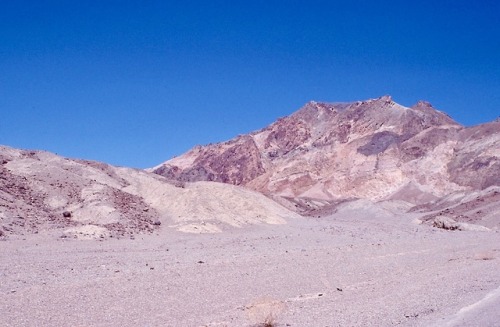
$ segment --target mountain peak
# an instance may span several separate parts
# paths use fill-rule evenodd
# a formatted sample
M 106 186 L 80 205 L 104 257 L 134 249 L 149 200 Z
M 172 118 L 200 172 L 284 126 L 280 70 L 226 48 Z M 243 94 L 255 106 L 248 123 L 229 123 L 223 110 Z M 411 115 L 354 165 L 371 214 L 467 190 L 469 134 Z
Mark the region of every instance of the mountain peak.
M 433 105 L 429 102 L 424 100 L 419 100 L 416 104 L 411 107 L 413 109 L 429 108 L 433 108 L 434 109 Z
M 388 102 L 392 102 L 393 100 L 391 95 L 385 95 L 383 96 L 382 96 L 376 99 L 376 100 L 381 101 Z
M 430 102 L 422 100 L 421 100 L 411 107 L 411 109 L 416 110 L 425 114 L 427 114 L 433 117 L 439 124 L 460 125 L 455 121 L 448 115 L 447 114 L 436 109 Z
M 424 195 L 439 196 L 471 186 L 480 187 L 497 174 L 495 166 L 486 163 L 487 158 L 480 157 L 485 146 L 469 152 L 469 144 L 458 145 L 472 133 L 452 120 L 448 115 L 435 109 L 429 102 L 421 101 L 410 108 L 397 104 L 389 94 L 378 98 L 346 103 L 333 103 L 310 101 L 297 111 L 244 138 L 240 137 L 220 144 L 216 147 L 203 147 L 195 153 L 186 154 L 179 159 L 168 161 L 154 171 L 173 180 L 190 181 L 207 180 L 242 185 L 272 196 L 300 199 L 315 199 L 319 201 L 336 201 L 340 199 L 355 198 L 384 199 L 409 183 L 415 183 Z M 467 165 L 461 170 L 452 167 L 465 165 L 459 160 L 473 160 L 480 158 L 475 165 Z M 429 178 L 429 163 L 436 161 L 441 168 L 434 170 Z M 484 167 L 478 178 L 473 177 L 472 167 Z M 462 156 L 448 156 L 455 151 L 463 151 Z

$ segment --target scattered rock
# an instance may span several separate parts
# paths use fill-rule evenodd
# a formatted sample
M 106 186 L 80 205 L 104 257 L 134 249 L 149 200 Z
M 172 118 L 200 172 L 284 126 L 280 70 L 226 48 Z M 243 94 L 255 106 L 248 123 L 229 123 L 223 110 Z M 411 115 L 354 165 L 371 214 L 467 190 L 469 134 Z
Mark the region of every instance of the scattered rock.
M 434 219 L 433 224 L 434 227 L 449 230 L 454 230 L 458 229 L 458 223 L 454 220 L 448 217 L 444 216 L 439 216 Z
M 413 314 L 405 314 L 405 318 L 416 318 L 420 315 L 415 313 Z
M 447 230 L 473 231 L 491 231 L 489 228 L 479 225 L 464 223 L 458 222 L 449 217 L 443 216 L 439 216 L 435 218 L 433 222 L 433 226 L 439 228 Z
M 64 211 L 63 213 L 63 217 L 68 218 L 70 218 L 72 216 L 71 212 L 67 211 Z

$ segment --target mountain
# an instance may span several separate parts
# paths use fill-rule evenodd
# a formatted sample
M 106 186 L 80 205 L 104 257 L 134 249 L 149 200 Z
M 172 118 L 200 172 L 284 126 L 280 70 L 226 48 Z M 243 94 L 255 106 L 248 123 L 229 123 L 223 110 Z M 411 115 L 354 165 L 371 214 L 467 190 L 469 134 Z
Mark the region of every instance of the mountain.
M 133 238 L 137 235 L 165 232 L 175 230 L 198 233 L 205 232 L 217 232 L 250 224 L 282 224 L 296 215 L 257 192 L 231 185 L 201 182 L 187 184 L 173 183 L 158 175 L 135 169 L 117 167 L 97 162 L 64 158 L 51 153 L 40 151 L 29 151 L 0 146 L 0 237 L 18 236 L 34 234 L 93 239 L 120 238 Z
M 202 181 L 214 181 L 243 186 L 263 193 L 300 212 L 311 213 L 350 199 L 368 199 L 372 201 L 391 200 L 402 200 L 416 205 L 439 199 L 454 192 L 481 190 L 500 185 L 500 121 L 493 122 L 472 127 L 464 127 L 444 113 L 437 110 L 428 102 L 422 101 L 409 108 L 395 103 L 389 95 L 374 99 L 349 103 L 330 103 L 310 102 L 288 117 L 281 118 L 267 127 L 247 135 L 240 135 L 226 142 L 197 147 L 150 170 L 155 173 L 171 179 L 185 182 Z
M 430 223 L 445 217 L 448 225 L 455 226 L 450 221 L 479 224 L 489 228 L 500 228 L 500 121 L 469 127 L 462 126 L 424 101 L 410 108 L 399 105 L 388 96 L 375 99 L 350 103 L 326 103 L 310 102 L 292 115 L 280 119 L 266 128 L 247 135 L 241 135 L 227 142 L 197 147 L 148 171 L 112 166 L 104 163 L 64 158 L 48 152 L 21 150 L 0 145 L 0 237 L 15 237 L 30 234 L 83 238 L 134 238 L 137 234 L 168 233 L 172 231 L 195 232 L 218 232 L 251 224 L 282 224 L 300 214 L 323 215 L 331 213 L 356 200 L 350 207 L 385 201 L 384 207 L 409 209 L 421 219 Z
M 63 157 L 51 153 L 0 146 L 0 307 L 3 326 L 373 326 L 498 326 L 500 299 L 500 248 L 499 121 L 472 127 L 463 127 L 424 101 L 409 109 L 385 98 L 346 104 L 309 103 L 297 112 L 261 130 L 226 142 L 197 148 L 154 169 L 158 173 Z

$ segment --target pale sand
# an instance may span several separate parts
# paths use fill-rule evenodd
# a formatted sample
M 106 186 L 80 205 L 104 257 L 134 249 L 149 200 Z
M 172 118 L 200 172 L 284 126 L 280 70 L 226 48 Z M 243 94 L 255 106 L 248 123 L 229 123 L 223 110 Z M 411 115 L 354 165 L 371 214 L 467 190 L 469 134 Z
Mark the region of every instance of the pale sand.
M 416 217 L 409 215 L 393 215 L 388 209 L 356 208 L 350 205 L 333 216 L 322 218 L 293 218 L 284 225 L 259 224 L 227 229 L 219 233 L 203 234 L 182 233 L 162 225 L 158 234 L 137 236 L 135 240 L 88 241 L 39 235 L 26 236 L 25 240 L 13 238 L 0 242 L 0 326 L 254 326 L 273 313 L 279 326 L 500 326 L 500 232 L 447 231 L 413 223 Z

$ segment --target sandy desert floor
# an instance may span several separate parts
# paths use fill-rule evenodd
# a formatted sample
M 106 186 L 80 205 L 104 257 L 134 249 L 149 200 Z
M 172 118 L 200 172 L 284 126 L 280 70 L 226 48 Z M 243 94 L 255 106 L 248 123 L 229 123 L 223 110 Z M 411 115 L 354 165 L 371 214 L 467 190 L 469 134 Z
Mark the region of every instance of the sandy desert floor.
M 447 231 L 413 223 L 413 216 L 375 216 L 367 212 L 355 215 L 338 214 L 323 218 L 291 219 L 287 225 L 255 225 L 216 234 L 189 234 L 162 228 L 159 234 L 119 240 L 87 241 L 58 238 L 54 235 L 38 235 L 0 242 L 0 326 L 257 326 L 272 314 L 277 326 L 500 326 L 500 232 Z

